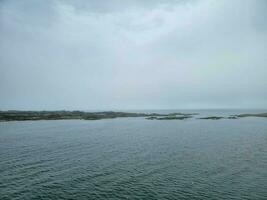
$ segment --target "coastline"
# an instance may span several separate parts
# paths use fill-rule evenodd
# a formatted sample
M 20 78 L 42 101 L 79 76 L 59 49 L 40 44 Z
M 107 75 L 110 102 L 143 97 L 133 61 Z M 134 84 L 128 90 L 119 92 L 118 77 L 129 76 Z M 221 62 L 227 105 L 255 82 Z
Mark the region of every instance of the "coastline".
M 237 119 L 245 117 L 267 117 L 267 113 L 257 113 L 237 114 L 226 116 L 225 117 L 219 116 L 205 116 L 197 118 L 195 116 L 200 114 L 198 113 L 188 113 L 174 112 L 165 114 L 152 112 L 153 113 L 135 112 L 117 112 L 113 111 L 95 112 L 73 111 L 17 111 L 0 111 L 0 121 L 25 121 L 48 120 L 69 120 L 67 119 L 76 120 L 91 120 L 112 119 L 116 118 L 135 117 L 143 117 L 148 120 L 182 120 L 192 118 L 204 120 L 209 120 L 232 119 Z

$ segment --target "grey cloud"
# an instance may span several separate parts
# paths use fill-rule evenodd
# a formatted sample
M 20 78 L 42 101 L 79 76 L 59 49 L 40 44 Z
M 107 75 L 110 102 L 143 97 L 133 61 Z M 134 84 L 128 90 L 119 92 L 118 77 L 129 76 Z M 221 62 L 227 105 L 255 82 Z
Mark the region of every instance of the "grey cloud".
M 148 0 L 142 1 L 144 0 L 114 0 L 104 1 L 92 0 L 88 1 L 78 0 L 68 0 L 66 1 L 61 1 L 61 3 L 74 7 L 76 11 L 80 12 L 80 11 L 88 13 L 101 13 L 99 14 L 110 13 L 123 12 L 128 11 L 132 9 L 153 9 L 159 6 L 173 6 L 177 4 L 187 4 L 188 2 L 197 1 L 195 0 L 167 0 L 169 1 L 163 0 Z
M 265 53 L 267 49 L 266 10 L 266 1 L 262 0 L 229 1 L 202 0 L 182 1 L 115 1 L 32 1 L 0 1 L 0 32 L 0 92 L 1 96 L 0 109 L 117 109 L 170 108 L 202 108 L 206 107 L 241 108 L 266 108 L 267 64 Z

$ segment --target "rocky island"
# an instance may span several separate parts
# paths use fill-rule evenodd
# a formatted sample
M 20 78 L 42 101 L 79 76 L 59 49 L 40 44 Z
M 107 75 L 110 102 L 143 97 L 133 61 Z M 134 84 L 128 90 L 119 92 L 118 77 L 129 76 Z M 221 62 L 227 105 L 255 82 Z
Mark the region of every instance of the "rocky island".
M 38 120 L 66 120 L 70 119 L 75 120 L 89 120 L 112 119 L 116 118 L 135 117 L 143 117 L 148 120 L 182 120 L 192 118 L 199 113 L 170 113 L 166 114 L 152 113 L 145 113 L 123 112 L 116 112 L 112 111 L 100 112 L 95 112 L 73 111 L 64 111 L 66 110 L 60 111 L 15 111 L 11 110 L 9 111 L 0 111 L 0 121 L 15 121 Z M 231 119 L 238 119 L 244 117 L 267 117 L 267 113 L 260 113 L 256 114 L 245 114 L 233 115 L 226 117 L 216 116 L 212 116 L 197 118 L 196 119 L 208 120 Z
M 192 115 L 188 115 L 184 114 L 186 115 L 179 115 L 181 116 L 174 115 L 170 115 L 162 117 L 154 116 L 148 117 L 145 119 L 152 120 L 181 120 L 189 118 L 190 118 L 194 117 Z
M 240 117 L 238 118 L 245 117 L 267 117 L 267 113 L 254 113 L 252 114 L 246 114 L 234 115 L 234 117 Z
M 267 117 L 267 113 L 255 113 L 253 114 L 243 114 L 235 115 L 231 115 L 227 117 L 216 116 L 212 116 L 197 118 L 200 119 L 216 120 L 223 119 L 237 119 L 245 117 Z
M 206 117 L 198 118 L 199 119 L 205 119 L 216 120 L 223 119 L 223 117 L 215 116 L 208 116 L 210 117 Z
M 65 120 L 69 119 L 90 120 L 111 119 L 115 118 L 132 117 L 145 117 L 148 119 L 168 120 L 173 119 L 183 119 L 191 117 L 193 115 L 198 114 L 196 113 L 172 113 L 168 114 L 150 113 L 144 113 L 122 112 L 116 112 L 112 111 L 102 112 L 93 112 L 73 111 L 0 111 L 0 121 L 14 121 L 37 120 Z

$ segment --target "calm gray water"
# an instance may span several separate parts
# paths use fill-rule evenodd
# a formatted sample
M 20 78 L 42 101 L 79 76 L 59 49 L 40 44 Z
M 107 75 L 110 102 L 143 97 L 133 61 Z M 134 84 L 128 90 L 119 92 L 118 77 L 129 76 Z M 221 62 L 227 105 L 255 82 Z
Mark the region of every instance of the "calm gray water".
M 0 199 L 101 199 L 219 199 L 267 199 L 267 118 L 250 117 L 236 120 L 217 120 L 219 121 L 190 119 L 182 121 L 177 120 L 167 121 L 146 120 L 142 118 L 128 118 L 93 121 L 73 120 L 49 121 L 0 122 Z

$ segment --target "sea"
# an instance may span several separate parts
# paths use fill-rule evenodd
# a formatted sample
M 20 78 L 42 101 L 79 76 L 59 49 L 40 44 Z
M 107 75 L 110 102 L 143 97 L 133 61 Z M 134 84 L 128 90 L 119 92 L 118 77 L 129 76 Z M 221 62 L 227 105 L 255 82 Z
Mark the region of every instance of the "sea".
M 228 116 L 233 114 L 266 112 L 266 110 L 255 111 L 237 110 L 155 110 L 159 113 L 180 112 L 190 113 L 195 112 L 200 113 L 193 118 L 182 120 L 148 120 L 142 117 L 107 119 L 90 121 L 82 120 L 20 121 L 0 122 L 0 200 L 26 200 L 30 199 L 55 200 L 76 199 L 80 200 L 103 199 L 142 199 L 203 200 L 207 199 L 216 200 L 267 200 L 267 118 L 255 117 L 248 117 L 237 119 L 203 120 L 197 118 L 201 116 Z

